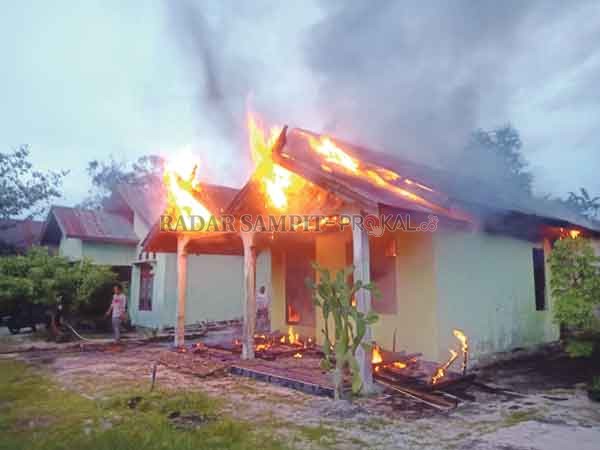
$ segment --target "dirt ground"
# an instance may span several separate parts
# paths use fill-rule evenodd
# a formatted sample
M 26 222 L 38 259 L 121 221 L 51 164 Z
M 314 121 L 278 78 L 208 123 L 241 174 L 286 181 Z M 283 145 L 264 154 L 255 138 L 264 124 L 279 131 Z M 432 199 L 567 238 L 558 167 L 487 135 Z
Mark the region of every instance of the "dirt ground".
M 583 361 L 557 356 L 505 362 L 480 372 L 478 378 L 487 384 L 516 391 L 517 395 L 491 393 L 475 387 L 468 391 L 476 399 L 463 402 L 452 412 L 441 413 L 407 399 L 383 394 L 349 404 L 309 395 L 282 387 L 230 375 L 209 379 L 202 379 L 158 366 L 157 387 L 180 390 L 201 390 L 222 401 L 226 410 L 235 417 L 254 422 L 257 427 L 267 425 L 292 442 L 294 446 L 302 448 L 445 449 L 459 449 L 546 450 L 576 448 L 580 450 L 600 449 L 600 405 L 588 399 L 582 383 L 593 374 L 600 374 L 600 368 Z M 98 398 L 119 387 L 134 386 L 144 389 L 150 389 L 152 365 L 169 344 L 131 345 L 120 351 L 60 351 L 44 350 L 3 354 L 1 358 L 21 359 L 53 375 L 60 384 L 87 397 Z

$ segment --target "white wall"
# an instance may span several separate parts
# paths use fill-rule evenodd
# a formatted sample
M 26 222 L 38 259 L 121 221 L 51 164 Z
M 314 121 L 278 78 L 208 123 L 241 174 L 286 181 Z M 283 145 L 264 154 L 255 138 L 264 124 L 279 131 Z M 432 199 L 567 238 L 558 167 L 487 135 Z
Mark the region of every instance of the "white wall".
M 536 311 L 533 271 L 532 248 L 541 245 L 508 237 L 474 232 L 440 230 L 435 235 L 435 259 L 438 301 L 437 307 L 439 328 L 438 333 L 438 359 L 446 359 L 450 345 L 458 349 L 458 342 L 452 335 L 453 328 L 460 328 L 469 336 L 473 359 L 486 354 L 552 341 L 559 338 L 559 328 L 552 323 L 550 291 L 547 287 L 547 311 Z M 550 275 L 547 270 L 546 282 Z
M 136 247 L 135 245 L 125 245 L 83 241 L 81 247 L 82 257 L 89 258 L 96 264 L 101 264 L 113 266 L 129 266 L 134 258 Z
M 80 239 L 76 238 L 65 238 L 63 237 L 60 242 L 59 247 L 59 255 L 67 258 L 74 261 L 77 260 L 81 260 L 82 256 L 82 243 Z
M 243 258 L 239 256 L 217 255 L 188 255 L 188 264 L 186 300 L 186 323 L 190 324 L 205 320 L 219 320 L 230 319 L 242 316 L 243 285 Z M 175 254 L 167 254 L 166 259 L 166 277 L 162 316 L 163 323 L 173 325 L 175 320 L 177 297 L 177 267 Z

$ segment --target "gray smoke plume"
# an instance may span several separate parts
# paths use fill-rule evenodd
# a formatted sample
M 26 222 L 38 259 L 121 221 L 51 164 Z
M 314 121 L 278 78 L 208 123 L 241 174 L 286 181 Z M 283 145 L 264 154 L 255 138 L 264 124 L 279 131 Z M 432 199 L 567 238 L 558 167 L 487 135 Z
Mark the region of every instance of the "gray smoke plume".
M 188 60 L 203 86 L 201 114 L 209 112 L 216 130 L 236 143 L 242 142 L 244 130 L 243 120 L 248 97 L 252 95 L 253 106 L 271 122 L 323 131 L 351 141 L 435 166 L 477 172 L 461 156 L 471 132 L 480 127 L 491 128 L 510 122 L 521 131 L 524 125 L 515 114 L 514 103 L 527 101 L 527 91 L 537 89 L 542 78 L 549 82 L 566 67 L 580 67 L 598 53 L 599 24 L 597 3 L 588 1 L 570 2 L 537 0 L 477 1 L 328 1 L 309 2 L 167 2 L 172 32 L 182 45 Z M 564 108 L 570 100 L 587 93 L 566 91 L 565 96 L 557 95 L 548 101 L 547 108 Z M 585 72 L 583 86 L 590 87 L 598 78 L 600 68 L 598 64 Z M 590 135 L 583 134 L 586 146 L 597 134 L 590 125 Z M 529 149 L 527 135 L 524 140 L 525 157 L 537 155 Z M 485 173 L 492 174 L 496 160 L 491 160 Z M 539 125 L 536 131 L 538 147 L 546 143 L 540 138 Z M 245 149 L 233 145 L 231 154 Z M 547 42 L 556 47 L 556 52 L 546 47 Z M 596 97 L 587 101 L 600 106 Z

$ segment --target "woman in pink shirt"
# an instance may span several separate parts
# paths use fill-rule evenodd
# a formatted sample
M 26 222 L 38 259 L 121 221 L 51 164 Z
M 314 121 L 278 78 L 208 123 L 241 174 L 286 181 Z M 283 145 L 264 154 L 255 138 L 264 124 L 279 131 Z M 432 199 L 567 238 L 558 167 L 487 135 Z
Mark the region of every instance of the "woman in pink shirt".
M 121 320 L 125 312 L 126 308 L 126 300 L 125 296 L 122 292 L 122 288 L 120 284 L 113 285 L 113 296 L 111 304 L 105 315 L 107 318 L 112 311 L 112 324 L 115 342 L 120 342 L 120 328 Z

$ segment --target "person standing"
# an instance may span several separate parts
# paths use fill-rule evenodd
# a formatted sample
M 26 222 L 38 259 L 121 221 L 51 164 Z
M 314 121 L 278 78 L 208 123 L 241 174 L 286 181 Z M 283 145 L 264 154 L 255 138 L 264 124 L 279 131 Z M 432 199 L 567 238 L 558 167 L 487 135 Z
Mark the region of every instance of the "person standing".
M 113 297 L 110 306 L 105 315 L 107 318 L 112 311 L 112 325 L 113 329 L 114 339 L 116 343 L 120 342 L 120 331 L 121 319 L 125 312 L 126 299 L 124 294 L 122 292 L 122 286 L 119 284 L 115 284 L 113 287 Z
M 269 315 L 270 299 L 268 294 L 267 294 L 265 286 L 260 286 L 256 295 L 257 317 L 256 326 L 257 324 L 257 331 L 264 332 L 270 332 L 270 319 Z

